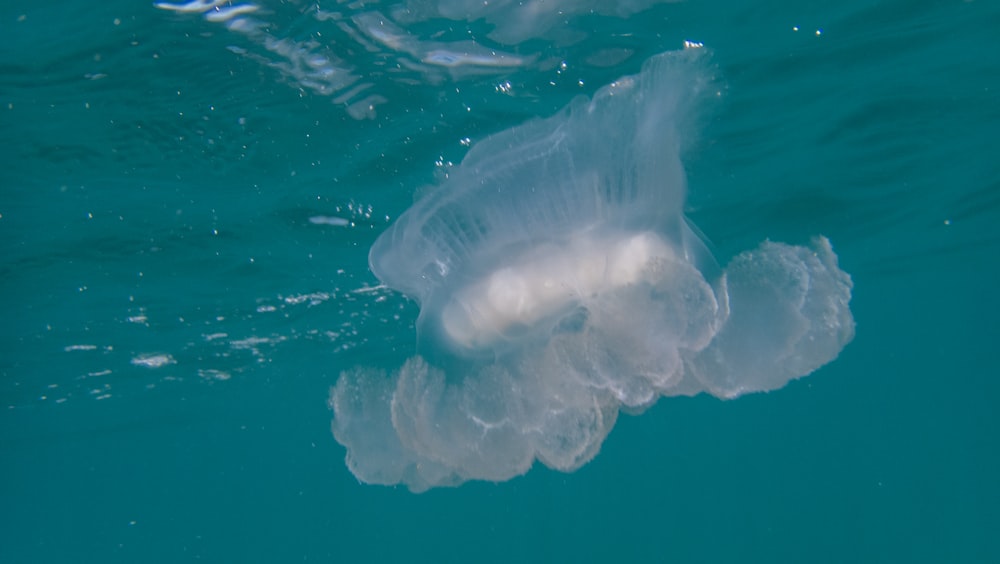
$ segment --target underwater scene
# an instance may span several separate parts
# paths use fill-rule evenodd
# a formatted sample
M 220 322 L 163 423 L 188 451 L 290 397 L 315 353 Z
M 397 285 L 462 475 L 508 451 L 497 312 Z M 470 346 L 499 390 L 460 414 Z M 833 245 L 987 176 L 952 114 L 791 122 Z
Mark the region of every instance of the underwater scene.
M 848 2 L 827 6 L 651 0 L 120 1 L 0 6 L 0 130 L 5 148 L 0 176 L 0 277 L 6 322 L 0 325 L 1 562 L 54 562 L 988 562 L 1000 560 L 1000 421 L 993 341 L 1000 332 L 1000 165 L 995 140 L 1000 114 L 1000 5 L 983 0 Z

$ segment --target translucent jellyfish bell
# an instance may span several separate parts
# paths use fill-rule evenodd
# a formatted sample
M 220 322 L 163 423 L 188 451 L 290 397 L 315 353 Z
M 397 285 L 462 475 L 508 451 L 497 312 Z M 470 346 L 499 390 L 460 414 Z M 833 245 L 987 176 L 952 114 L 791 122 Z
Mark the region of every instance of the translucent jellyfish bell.
M 363 367 L 343 373 L 331 392 L 334 437 L 348 448 L 347 465 L 361 481 L 384 484 L 404 483 L 415 491 L 477 479 L 500 481 L 526 472 L 535 460 L 564 471 L 574 470 L 595 456 L 622 407 L 636 413 L 662 397 L 707 392 L 723 398 L 776 389 L 834 359 L 855 334 L 849 306 L 852 285 L 825 238 L 814 239 L 811 249 L 769 242 L 738 256 L 722 271 L 683 215 L 686 182 L 681 161 L 681 136 L 698 98 L 711 86 L 709 68 L 700 49 L 660 54 L 648 60 L 640 74 L 623 78 L 597 91 L 591 100 L 580 96 L 553 117 L 532 121 L 477 143 L 451 175 L 403 214 L 371 247 L 370 268 L 385 285 L 420 301 L 417 354 L 391 375 Z
M 458 354 L 500 353 L 531 338 L 545 338 L 561 317 L 589 298 L 637 281 L 650 260 L 680 258 L 704 268 L 715 264 L 699 238 L 687 227 L 682 211 L 686 189 L 677 131 L 682 112 L 708 83 L 694 68 L 695 54 L 681 53 L 651 59 L 641 75 L 623 78 L 597 92 L 591 101 L 581 96 L 554 117 L 530 122 L 477 143 L 449 179 L 404 213 L 370 250 L 370 266 L 380 281 L 422 302 L 419 326 L 422 344 L 450 346 Z

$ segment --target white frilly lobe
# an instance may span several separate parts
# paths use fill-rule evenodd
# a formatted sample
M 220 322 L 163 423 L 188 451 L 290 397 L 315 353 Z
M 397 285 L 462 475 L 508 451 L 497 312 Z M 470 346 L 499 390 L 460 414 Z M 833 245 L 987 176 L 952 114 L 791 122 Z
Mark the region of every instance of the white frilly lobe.
M 812 248 L 769 242 L 762 243 L 758 249 L 745 252 L 734 258 L 725 269 L 731 311 L 728 319 L 707 349 L 693 359 L 689 368 L 707 392 L 722 398 L 733 398 L 746 393 L 775 390 L 782 387 L 789 381 L 806 375 L 835 358 L 854 335 L 854 321 L 849 307 L 852 285 L 851 277 L 840 269 L 829 241 L 822 236 L 812 240 Z
M 371 269 L 387 285 L 420 301 L 418 355 L 391 374 L 368 368 L 345 371 L 331 391 L 334 437 L 347 448 L 347 466 L 362 482 L 406 485 L 415 492 L 474 479 L 500 481 L 525 473 L 536 460 L 561 471 L 574 471 L 595 456 L 622 408 L 637 413 L 662 397 L 706 392 L 722 398 L 777 389 L 833 360 L 855 334 L 849 306 L 852 284 L 825 237 L 814 238 L 810 248 L 767 242 L 734 258 L 723 272 L 683 216 L 685 185 L 678 131 L 709 84 L 707 64 L 697 52 L 664 53 L 649 60 L 639 75 L 626 77 L 598 91 L 591 101 L 580 97 L 552 118 L 533 121 L 478 143 L 445 182 L 411 207 L 371 248 Z

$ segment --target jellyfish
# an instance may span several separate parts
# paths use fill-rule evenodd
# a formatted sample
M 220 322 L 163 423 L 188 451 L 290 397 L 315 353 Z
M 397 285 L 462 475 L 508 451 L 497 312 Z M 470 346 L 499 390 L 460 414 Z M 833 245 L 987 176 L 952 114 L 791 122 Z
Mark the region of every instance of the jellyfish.
M 681 159 L 698 102 L 713 93 L 713 71 L 703 48 L 656 54 L 638 72 L 600 88 L 590 99 L 581 95 L 552 117 L 536 119 L 479 141 L 441 184 L 429 189 L 374 242 L 369 255 L 370 269 L 383 284 L 419 302 L 414 355 L 392 372 L 363 366 L 342 372 L 330 393 L 334 438 L 347 448 L 347 466 L 363 483 L 407 485 L 414 492 L 476 480 L 503 481 L 527 472 L 535 462 L 571 473 L 594 458 L 621 411 L 639 413 L 663 397 L 707 393 L 726 399 L 780 388 L 832 361 L 855 334 L 849 305 L 852 285 L 826 238 L 816 236 L 808 247 L 766 241 L 721 267 L 683 211 L 687 181 Z

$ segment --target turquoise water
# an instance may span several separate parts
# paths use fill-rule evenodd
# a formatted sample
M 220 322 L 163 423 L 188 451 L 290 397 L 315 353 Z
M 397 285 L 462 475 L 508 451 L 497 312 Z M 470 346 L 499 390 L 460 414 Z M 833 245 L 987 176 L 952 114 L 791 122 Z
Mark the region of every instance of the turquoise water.
M 986 562 L 999 560 L 1000 499 L 994 342 L 999 329 L 1000 173 L 994 138 L 1000 115 L 1000 5 L 980 2 L 850 2 L 810 9 L 793 2 L 657 4 L 636 14 L 519 19 L 516 11 L 485 14 L 474 22 L 393 11 L 394 3 L 343 4 L 265 3 L 253 14 L 222 21 L 133 2 L 0 6 L 0 129 L 6 147 L 0 179 L 0 268 L 6 321 L 0 327 L 0 457 L 0 560 L 12 562 L 302 561 L 549 562 L 555 561 Z M 345 450 L 331 437 L 327 392 L 342 371 L 361 364 L 391 370 L 413 353 L 417 305 L 381 288 L 367 267 L 367 250 L 378 235 L 478 139 L 531 118 L 551 115 L 572 98 L 639 69 L 644 59 L 689 40 L 709 47 L 725 88 L 701 117 L 686 160 L 689 176 L 688 215 L 709 238 L 720 263 L 765 239 L 801 244 L 817 233 L 829 237 L 854 285 L 855 338 L 834 362 L 778 391 L 725 402 L 706 396 L 665 399 L 640 416 L 622 416 L 595 460 L 570 475 L 542 467 L 502 484 L 476 482 L 415 495 L 406 489 L 361 485 L 344 466 Z M 365 27 L 373 10 L 393 15 L 401 28 L 381 42 Z M 454 66 L 462 53 L 482 58 Z

